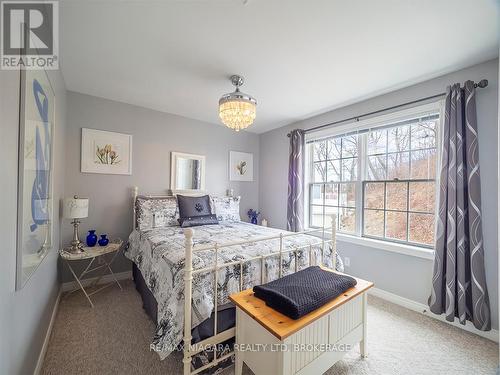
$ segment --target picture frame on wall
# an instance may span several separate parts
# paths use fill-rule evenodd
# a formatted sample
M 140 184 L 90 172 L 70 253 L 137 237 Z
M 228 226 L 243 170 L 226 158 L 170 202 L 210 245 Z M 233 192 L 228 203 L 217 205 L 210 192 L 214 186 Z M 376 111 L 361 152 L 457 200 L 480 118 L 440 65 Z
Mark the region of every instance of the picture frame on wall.
M 253 154 L 244 152 L 234 151 L 230 151 L 229 160 L 229 175 L 230 181 L 246 181 L 248 182 L 253 181 Z
M 18 192 L 16 286 L 17 291 L 23 287 L 48 253 L 53 247 L 53 218 L 54 204 L 53 197 L 55 110 L 55 93 L 46 70 L 20 70 L 20 96 L 18 166 Z
M 114 132 L 84 128 L 82 128 L 81 159 L 81 173 L 88 173 L 113 174 L 128 175 L 132 175 L 132 135 Z

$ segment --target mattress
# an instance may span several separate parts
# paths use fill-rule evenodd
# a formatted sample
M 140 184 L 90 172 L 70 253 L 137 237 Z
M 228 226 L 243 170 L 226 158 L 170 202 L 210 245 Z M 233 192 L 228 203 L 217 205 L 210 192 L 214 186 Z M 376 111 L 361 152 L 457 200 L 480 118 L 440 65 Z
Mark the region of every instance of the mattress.
M 177 227 L 164 227 L 143 231 L 133 231 L 129 238 L 129 246 L 125 252 L 126 256 L 136 264 L 144 279 L 145 283 L 157 302 L 156 330 L 152 342 L 152 347 L 163 359 L 182 343 L 184 319 L 184 282 L 183 277 L 185 252 L 183 228 Z M 244 264 L 242 276 L 238 265 L 227 267 L 218 271 L 218 306 L 229 304 L 228 295 L 239 291 L 241 276 L 245 290 L 261 283 L 261 272 L 265 281 L 276 280 L 279 275 L 279 256 L 274 256 L 266 259 L 263 270 L 259 259 Z M 228 221 L 213 225 L 208 225 L 194 228 L 193 246 L 194 250 L 202 246 L 254 239 L 276 235 L 283 231 L 236 221 Z M 194 274 L 192 294 L 192 328 L 196 328 L 203 322 L 211 317 L 214 307 L 214 279 L 213 272 Z M 333 265 L 330 246 L 326 247 L 323 256 L 321 253 L 321 242 L 317 237 L 302 234 L 283 238 L 284 249 L 298 248 L 307 245 L 307 249 L 298 252 L 297 268 L 302 269 L 309 266 L 309 244 L 311 249 L 312 263 L 318 261 L 323 257 L 323 262 L 327 267 Z M 279 239 L 262 242 L 252 242 L 220 249 L 218 264 L 248 259 L 278 251 L 279 247 Z M 195 270 L 214 265 L 215 256 L 214 251 L 193 252 L 193 266 Z M 282 261 L 283 276 L 295 271 L 295 257 L 293 253 L 283 254 Z

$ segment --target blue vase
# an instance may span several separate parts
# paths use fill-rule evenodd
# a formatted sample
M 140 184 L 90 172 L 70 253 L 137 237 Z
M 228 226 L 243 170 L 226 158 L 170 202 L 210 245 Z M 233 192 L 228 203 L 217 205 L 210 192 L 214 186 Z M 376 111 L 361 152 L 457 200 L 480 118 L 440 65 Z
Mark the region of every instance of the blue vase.
M 100 246 L 107 246 L 109 242 L 109 239 L 108 239 L 106 234 L 102 234 L 101 237 L 101 238 L 98 242 Z
M 257 224 L 258 223 L 257 216 L 256 218 L 255 216 L 251 218 L 251 223 L 253 224 Z
M 98 238 L 96 234 L 95 235 L 95 230 L 89 230 L 89 232 L 86 238 L 86 243 L 88 247 L 93 247 L 96 245 Z

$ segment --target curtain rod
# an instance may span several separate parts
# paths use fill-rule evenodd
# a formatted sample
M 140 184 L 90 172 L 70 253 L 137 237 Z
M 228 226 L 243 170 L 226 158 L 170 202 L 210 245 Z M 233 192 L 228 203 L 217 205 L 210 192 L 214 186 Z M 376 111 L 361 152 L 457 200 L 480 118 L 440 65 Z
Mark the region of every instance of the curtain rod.
M 434 95 L 411 101 L 401 104 L 362 114 L 362 115 L 355 116 L 325 124 L 313 127 L 305 130 L 304 132 L 307 133 L 339 124 L 344 122 L 353 121 L 353 120 L 357 122 L 363 117 L 373 115 L 390 110 L 418 103 L 424 101 L 441 97 L 447 94 L 445 92 Z M 479 82 L 474 84 L 474 88 L 484 88 L 488 86 L 488 80 L 483 79 Z M 287 133 L 287 137 L 291 137 L 291 133 Z

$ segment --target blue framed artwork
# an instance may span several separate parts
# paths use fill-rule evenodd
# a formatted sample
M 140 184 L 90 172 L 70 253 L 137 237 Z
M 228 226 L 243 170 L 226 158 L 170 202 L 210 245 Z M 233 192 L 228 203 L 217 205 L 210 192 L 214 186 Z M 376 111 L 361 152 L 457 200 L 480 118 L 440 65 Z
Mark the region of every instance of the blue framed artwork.
M 20 102 L 18 194 L 17 251 L 17 264 L 16 289 L 21 289 L 53 246 L 53 235 L 52 231 L 53 215 L 53 160 L 55 105 L 55 95 L 48 76 L 44 70 L 21 70 Z

